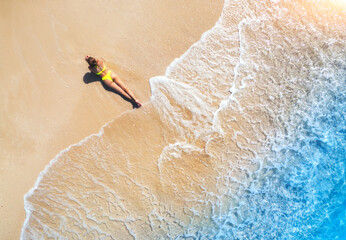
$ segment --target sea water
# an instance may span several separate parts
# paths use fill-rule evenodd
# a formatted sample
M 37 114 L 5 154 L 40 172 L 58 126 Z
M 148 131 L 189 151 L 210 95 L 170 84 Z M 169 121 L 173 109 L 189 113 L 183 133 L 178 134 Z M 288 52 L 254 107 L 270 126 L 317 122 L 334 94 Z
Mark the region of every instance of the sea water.
M 104 126 L 100 132 L 61 152 L 40 175 L 33 189 L 25 195 L 26 218 L 21 235 L 21 239 L 346 239 L 345 137 L 346 67 L 346 20 L 345 9 L 335 1 L 289 0 L 242 1 L 226 0 L 221 17 L 213 28 L 207 32 L 185 54 L 168 66 L 165 76 L 150 79 L 152 98 L 142 109 L 126 113 Z

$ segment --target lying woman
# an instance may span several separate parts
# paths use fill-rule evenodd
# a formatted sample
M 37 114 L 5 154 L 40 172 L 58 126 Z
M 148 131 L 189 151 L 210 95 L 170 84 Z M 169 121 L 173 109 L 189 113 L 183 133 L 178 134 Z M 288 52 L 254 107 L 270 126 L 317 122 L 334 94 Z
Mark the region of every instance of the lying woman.
M 85 59 L 89 65 L 89 70 L 94 73 L 100 76 L 106 85 L 114 90 L 126 99 L 133 103 L 135 107 L 140 108 L 141 104 L 136 98 L 133 94 L 124 84 L 117 74 L 107 68 L 104 63 L 101 59 L 97 59 L 93 57 L 86 55 Z

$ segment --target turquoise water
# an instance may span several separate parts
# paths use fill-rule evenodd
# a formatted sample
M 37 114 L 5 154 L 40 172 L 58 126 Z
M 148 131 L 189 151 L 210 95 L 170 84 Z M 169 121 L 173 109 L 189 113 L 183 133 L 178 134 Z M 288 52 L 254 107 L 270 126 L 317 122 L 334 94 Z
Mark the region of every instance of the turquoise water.
M 244 189 L 239 196 L 243 209 L 233 209 L 233 214 L 240 212 L 235 223 L 234 218 L 226 216 L 224 226 L 227 226 L 218 237 L 218 239 L 346 239 L 346 200 L 345 167 L 346 156 L 345 149 L 346 138 L 345 119 L 345 74 L 338 79 L 332 79 L 342 83 L 343 87 L 336 87 L 330 86 L 315 93 L 324 95 L 323 101 L 319 100 L 307 107 L 306 112 L 299 116 L 300 120 L 295 124 L 296 128 L 294 141 L 285 142 L 277 146 L 269 164 L 257 174 L 264 176 L 270 171 L 270 176 L 262 178 L 259 187 L 254 183 Z M 280 159 L 279 164 L 276 159 Z
M 281 43 L 261 41 L 260 34 L 253 32 L 249 34 L 249 38 L 244 34 L 244 64 L 244 74 L 253 73 L 255 78 L 260 78 L 267 74 L 273 77 L 274 87 L 286 101 L 269 110 L 273 115 L 273 119 L 278 127 L 266 143 L 265 156 L 255 160 L 262 166 L 251 174 L 251 182 L 243 185 L 234 197 L 238 203 L 227 215 L 222 216 L 217 225 L 221 227 L 207 237 L 211 239 L 346 239 L 346 198 L 345 171 L 346 155 L 345 151 L 346 135 L 345 113 L 346 107 L 346 97 L 345 34 L 338 35 L 340 29 L 345 29 L 345 18 L 340 19 L 333 30 L 325 31 L 331 12 L 314 2 L 315 9 L 310 10 L 317 14 L 310 18 L 316 20 L 320 23 L 312 22 L 299 15 L 299 11 L 292 13 L 302 17 L 296 22 L 288 17 L 286 23 L 292 26 L 278 24 L 280 18 L 275 19 L 267 15 L 260 20 L 247 20 L 238 26 L 244 26 L 244 33 L 249 27 L 261 31 L 262 27 L 283 36 L 287 32 L 285 47 L 280 48 Z M 272 60 L 282 61 L 283 65 L 271 62 L 265 66 L 263 58 L 259 56 L 264 47 L 266 52 L 265 56 Z M 293 8 L 301 4 L 305 7 L 309 7 L 308 1 L 296 1 Z M 247 46 L 247 39 L 261 42 L 257 45 L 252 42 Z M 306 16 L 313 13 L 298 8 Z M 279 6 L 286 1 L 276 1 L 273 5 Z M 308 49 L 316 44 L 324 47 Z M 328 45 L 322 42 L 329 36 Z M 278 48 L 283 51 L 275 53 Z M 266 70 L 279 67 L 273 71 Z M 263 31 L 265 38 L 268 32 Z M 267 21 L 266 26 L 260 24 Z M 267 93 L 272 89 L 268 86 Z M 276 21 L 276 27 L 271 24 Z M 309 36 L 309 26 L 311 31 Z
M 49 237 L 59 239 L 346 239 L 345 135 L 346 85 L 346 10 L 327 1 L 284 1 L 235 1 L 225 1 L 221 17 L 214 27 L 203 35 L 187 52 L 168 67 L 165 75 L 150 79 L 152 98 L 139 122 L 134 113 L 127 113 L 125 126 L 120 118 L 105 126 L 98 135 L 94 135 L 60 153 L 40 175 L 35 186 L 25 197 L 27 216 L 22 232 L 22 239 L 45 239 Z M 154 130 L 148 132 L 138 123 L 147 119 Z M 137 146 L 138 152 L 127 152 L 128 144 Z M 126 124 L 136 126 L 128 130 Z

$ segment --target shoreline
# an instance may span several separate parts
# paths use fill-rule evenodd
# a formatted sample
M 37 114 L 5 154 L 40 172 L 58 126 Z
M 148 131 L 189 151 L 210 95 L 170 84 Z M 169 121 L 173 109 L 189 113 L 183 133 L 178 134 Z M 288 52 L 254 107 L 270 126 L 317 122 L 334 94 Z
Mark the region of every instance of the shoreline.
M 171 1 L 160 3 L 152 0 L 126 5 L 113 3 L 108 9 L 118 11 L 119 29 L 105 36 L 90 38 L 89 42 L 83 41 L 102 24 L 109 26 L 115 22 L 108 22 L 110 13 L 103 14 L 104 8 L 95 10 L 91 15 L 101 17 L 100 22 L 90 25 L 91 30 L 85 27 L 80 28 L 80 23 L 87 20 L 91 5 L 78 0 L 56 6 L 41 1 L 30 5 L 16 1 L 6 3 L 6 10 L 2 17 L 3 22 L 10 22 L 0 32 L 11 43 L 2 49 L 7 59 L 0 64 L 6 67 L 0 76 L 3 82 L 8 81 L 9 87 L 3 89 L 3 100 L 0 109 L 3 125 L 0 130 L 5 134 L 0 140 L 4 147 L 0 152 L 1 159 L 0 170 L 2 174 L 0 190 L 4 197 L 0 197 L 2 219 L 0 225 L 1 239 L 15 239 L 19 237 L 25 216 L 23 205 L 23 196 L 33 189 L 41 174 L 56 157 L 68 148 L 85 140 L 110 122 L 131 110 L 131 105 L 119 97 L 104 90 L 100 84 L 84 84 L 83 75 L 87 70 L 83 54 L 90 54 L 87 49 L 91 49 L 105 58 L 111 67 L 117 69 L 125 83 L 145 105 L 149 100 L 150 94 L 148 79 L 158 75 L 163 75 L 170 63 L 183 54 L 194 43 L 200 39 L 202 34 L 214 26 L 221 13 L 223 1 L 207 1 L 202 5 L 198 0 L 187 3 Z M 156 27 L 156 16 L 162 16 L 162 22 Z M 126 14 L 132 15 L 138 14 L 131 23 Z M 138 31 L 139 35 L 133 40 L 131 33 Z M 14 8 L 19 13 L 20 18 L 15 18 Z M 122 18 L 125 24 L 120 27 Z M 106 43 L 100 47 L 98 42 Z M 154 36 L 151 30 L 159 34 Z M 73 13 L 78 13 L 78 20 Z M 13 74 L 13 69 L 19 70 Z M 69 63 L 78 67 L 71 67 Z M 77 11 L 75 6 L 80 6 Z M 132 48 L 137 45 L 142 47 Z

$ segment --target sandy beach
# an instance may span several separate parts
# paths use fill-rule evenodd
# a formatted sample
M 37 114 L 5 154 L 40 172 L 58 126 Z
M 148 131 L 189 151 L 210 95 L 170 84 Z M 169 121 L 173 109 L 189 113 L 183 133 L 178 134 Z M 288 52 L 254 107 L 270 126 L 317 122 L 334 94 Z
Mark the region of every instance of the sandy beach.
M 110 91 L 106 91 L 97 78 L 88 72 L 84 56 L 88 54 L 104 58 L 108 66 L 117 72 L 124 82 L 144 104 L 150 100 L 150 87 L 148 82 L 151 77 L 164 74 L 166 68 L 173 60 L 181 55 L 195 42 L 200 39 L 202 33 L 211 28 L 220 16 L 223 4 L 222 0 L 181 0 L 109 1 L 105 2 L 77 0 L 69 1 L 9 1 L 1 0 L 0 17 L 0 50 L 2 54 L 0 61 L 1 100 L 0 105 L 0 213 L 0 239 L 18 239 L 25 216 L 23 204 L 23 196 L 34 184 L 39 174 L 54 156 L 67 147 L 100 130 L 103 125 L 127 111 L 132 111 L 132 105 Z

